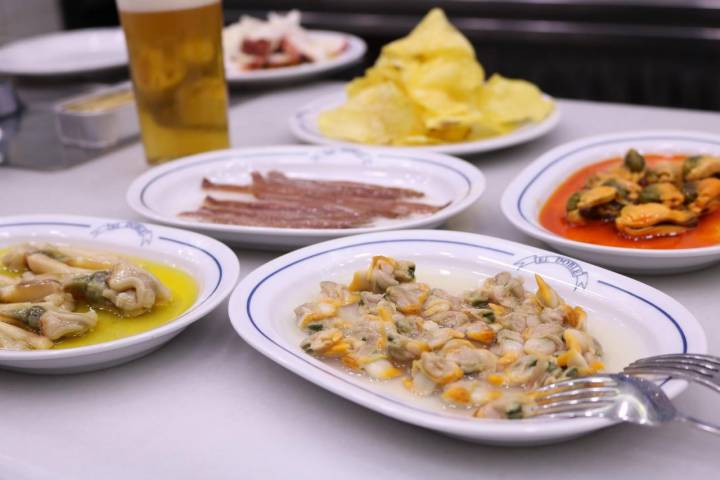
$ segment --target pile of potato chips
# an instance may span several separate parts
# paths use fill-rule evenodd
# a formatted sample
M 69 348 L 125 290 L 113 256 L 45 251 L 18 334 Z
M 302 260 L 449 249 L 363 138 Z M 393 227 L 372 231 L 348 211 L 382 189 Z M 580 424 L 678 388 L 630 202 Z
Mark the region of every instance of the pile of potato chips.
M 408 36 L 386 45 L 375 65 L 367 70 L 364 76 L 353 80 L 347 87 L 347 101 L 343 106 L 322 113 L 318 120 L 319 131 L 330 137 L 359 143 L 385 145 L 422 145 L 469 141 L 504 134 L 529 122 L 540 122 L 553 110 L 553 103 L 534 85 L 526 81 L 508 79 L 496 74 L 486 81 L 482 66 L 477 62 L 472 45 L 448 20 L 442 10 L 436 8 L 430 11 Z

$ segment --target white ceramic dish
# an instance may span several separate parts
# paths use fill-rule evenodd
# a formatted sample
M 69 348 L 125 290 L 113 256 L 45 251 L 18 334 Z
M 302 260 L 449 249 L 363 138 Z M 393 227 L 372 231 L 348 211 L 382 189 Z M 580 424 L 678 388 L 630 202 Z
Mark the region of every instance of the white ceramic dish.
M 591 265 L 535 248 L 497 238 L 451 231 L 410 230 L 377 233 L 334 240 L 297 250 L 267 263 L 244 278 L 232 294 L 229 304 L 229 315 L 235 329 L 255 349 L 296 374 L 340 396 L 390 417 L 447 434 L 478 442 L 507 445 L 525 445 L 560 441 L 612 425 L 608 421 L 597 419 L 549 420 L 477 420 L 435 407 L 427 407 L 396 384 L 371 382 L 305 354 L 299 345 L 304 336 L 295 323 L 292 309 L 318 293 L 320 280 L 350 281 L 353 271 L 366 268 L 371 256 L 382 254 L 415 261 L 418 278 L 443 287 L 462 291 L 473 287 L 490 275 L 506 269 L 522 276 L 530 286 L 533 271 L 542 274 L 568 303 L 581 305 L 589 312 L 588 329 L 603 344 L 608 369 L 619 369 L 633 359 L 648 355 L 675 352 L 705 352 L 707 348 L 705 334 L 690 312 L 673 299 L 657 290 L 631 279 Z M 662 387 L 673 398 L 686 387 L 683 382 L 671 381 Z
M 117 92 L 129 92 L 132 88 L 130 82 L 125 82 L 108 88 L 102 88 L 90 93 L 63 100 L 54 106 L 56 132 L 64 144 L 96 149 L 109 147 L 116 144 L 122 140 L 139 134 L 139 127 L 136 104 L 132 97 L 118 105 L 98 111 L 76 111 L 68 107 L 83 101 L 86 101 Z
M 247 71 L 239 69 L 226 57 L 225 64 L 225 71 L 227 82 L 232 85 L 251 85 L 264 86 L 276 83 L 287 83 L 312 78 L 351 66 L 362 59 L 366 51 L 366 43 L 359 37 L 344 33 L 329 31 L 311 31 L 308 35 L 320 37 L 341 37 L 347 42 L 347 47 L 336 57 L 324 62 L 307 63 L 285 67 L 269 69 L 262 69 Z
M 53 374 L 73 373 L 100 369 L 124 363 L 150 353 L 172 339 L 188 326 L 213 310 L 231 291 L 238 279 L 239 265 L 236 255 L 227 247 L 216 240 L 190 232 L 138 222 L 79 216 L 55 215 L 31 215 L 0 218 L 0 248 L 30 240 L 66 243 L 119 253 L 168 264 L 186 271 L 195 279 L 199 293 L 194 304 L 176 319 L 149 331 L 117 340 L 78 348 L 37 351 L 16 351 L 0 350 L 0 368 L 32 373 Z
M 622 156 L 630 148 L 635 148 L 641 152 L 720 155 L 720 136 L 706 133 L 669 130 L 641 131 L 594 136 L 565 144 L 553 149 L 542 155 L 516 176 L 504 192 L 501 203 L 503 212 L 509 221 L 525 233 L 546 243 L 567 254 L 623 272 L 643 274 L 656 274 L 675 273 L 699 269 L 720 261 L 720 245 L 687 249 L 637 249 L 597 245 L 566 239 L 544 228 L 539 221 L 539 213 L 546 200 L 567 177 L 584 166 L 615 156 Z
M 549 132 L 556 127 L 560 119 L 560 112 L 556 102 L 552 113 L 542 122 L 523 126 L 508 134 L 475 141 L 424 146 L 389 146 L 384 148 L 396 150 L 425 151 L 459 155 L 475 154 L 504 148 L 528 142 Z M 303 142 L 321 145 L 333 145 L 360 146 L 355 143 L 330 138 L 321 133 L 317 125 L 317 120 L 320 113 L 337 107 L 343 104 L 346 98 L 345 93 L 341 91 L 318 99 L 298 109 L 291 117 L 289 121 L 290 128 L 294 136 Z
M 8 75 L 29 76 L 52 76 L 84 73 L 126 66 L 128 62 L 126 46 L 122 28 L 96 28 L 90 29 L 74 30 L 39 36 L 13 42 L 0 47 L 0 73 Z
M 383 230 L 439 226 L 449 218 L 472 205 L 481 195 L 485 186 L 484 176 L 477 168 L 456 158 L 424 152 L 401 152 L 378 149 L 338 148 L 303 146 L 285 146 L 226 150 L 197 155 L 154 168 L 137 178 L 131 185 L 127 194 L 127 201 L 136 212 L 152 220 L 198 231 L 235 244 L 267 249 L 283 249 L 305 245 L 337 237 Z M 279 170 L 291 176 L 329 180 L 352 180 L 390 186 L 413 188 L 426 193 L 425 203 L 440 205 L 449 203 L 447 207 L 431 215 L 393 220 L 382 220 L 369 227 L 342 229 L 297 229 L 224 225 L 201 222 L 178 217 L 178 213 L 197 208 L 205 195 L 200 186 L 202 178 L 206 176 L 220 182 L 249 182 L 252 170 L 264 172 L 274 169 Z

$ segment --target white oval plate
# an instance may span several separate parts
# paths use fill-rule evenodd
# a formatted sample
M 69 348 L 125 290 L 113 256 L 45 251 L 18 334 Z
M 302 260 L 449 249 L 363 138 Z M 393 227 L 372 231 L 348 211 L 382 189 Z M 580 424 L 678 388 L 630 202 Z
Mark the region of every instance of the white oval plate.
M 51 76 L 84 73 L 125 66 L 128 61 L 125 39 L 121 28 L 96 28 L 90 29 L 74 30 L 39 36 L 13 42 L 0 47 L 0 73 L 8 75 L 37 76 Z
M 496 150 L 528 142 L 549 132 L 556 127 L 560 119 L 560 112 L 556 101 L 555 107 L 550 115 L 540 123 L 533 123 L 519 128 L 507 134 L 475 141 L 423 146 L 389 146 L 383 147 L 395 150 L 402 150 L 435 152 L 458 155 L 479 153 Z M 346 95 L 343 91 L 335 93 L 315 100 L 297 110 L 290 118 L 289 125 L 294 136 L 305 143 L 324 145 L 360 146 L 360 144 L 334 139 L 321 133 L 317 124 L 318 117 L 322 112 L 339 107 L 346 101 Z
M 401 152 L 384 149 L 370 149 L 300 146 L 286 146 L 223 150 L 197 155 L 156 167 L 143 174 L 132 183 L 127 193 L 127 202 L 136 212 L 152 220 L 198 231 L 235 244 L 267 249 L 279 249 L 302 246 L 337 237 L 384 230 L 438 226 L 452 216 L 471 206 L 481 195 L 485 186 L 484 176 L 476 167 L 461 160 L 448 156 L 423 152 Z M 426 194 L 425 203 L 450 205 L 431 215 L 393 220 L 380 220 L 370 227 L 343 229 L 296 229 L 212 224 L 178 217 L 179 212 L 196 209 L 205 196 L 200 187 L 203 175 L 224 182 L 249 182 L 252 170 L 265 172 L 273 169 L 280 170 L 292 176 L 330 180 L 351 180 L 383 185 L 418 189 Z
M 699 269 L 720 261 L 720 245 L 687 249 L 638 249 L 598 245 L 567 239 L 549 231 L 539 223 L 539 213 L 546 201 L 559 185 L 570 175 L 584 166 L 615 156 L 623 156 L 629 148 L 636 148 L 641 152 L 645 152 L 720 155 L 720 136 L 706 133 L 670 130 L 642 131 L 593 136 L 559 146 L 542 155 L 517 175 L 504 192 L 501 203 L 503 212 L 507 219 L 523 232 L 548 244 L 567 254 L 623 272 L 645 274 L 657 274 L 674 273 Z
M 290 82 L 312 78 L 348 67 L 360 61 L 366 52 L 366 43 L 359 37 L 344 33 L 318 30 L 309 32 L 310 36 L 327 37 L 342 37 L 347 43 L 347 47 L 337 56 L 327 61 L 321 62 L 305 63 L 297 65 L 270 69 L 260 69 L 247 71 L 238 69 L 229 59 L 225 58 L 225 74 L 228 83 L 232 85 L 260 85 L 264 86 L 274 83 L 281 83 Z
M 543 275 L 567 302 L 583 306 L 588 312 L 588 329 L 603 344 L 608 369 L 619 369 L 631 361 L 642 356 L 675 352 L 707 352 L 705 333 L 690 312 L 673 299 L 657 290 L 631 279 L 591 265 L 535 248 L 493 237 L 450 231 L 408 230 L 377 233 L 334 240 L 297 250 L 271 261 L 252 272 L 240 282 L 229 300 L 229 316 L 234 327 L 244 340 L 264 355 L 302 377 L 340 396 L 390 417 L 451 435 L 479 442 L 508 445 L 525 445 L 560 441 L 611 425 L 609 421 L 598 419 L 549 420 L 477 420 L 424 404 L 421 399 L 411 396 L 395 383 L 373 382 L 330 365 L 304 353 L 299 345 L 304 335 L 296 326 L 292 309 L 318 293 L 321 279 L 348 283 L 354 271 L 366 268 L 372 255 L 387 255 L 415 261 L 418 278 L 446 288 L 449 284 L 459 291 L 475 287 L 488 276 L 504 270 L 521 275 L 530 286 L 533 271 Z M 670 381 L 662 387 L 673 398 L 686 387 L 684 382 Z
M 0 368 L 31 373 L 54 374 L 73 373 L 101 369 L 127 362 L 147 354 L 169 341 L 192 323 L 204 317 L 225 299 L 237 282 L 239 274 L 239 265 L 236 255 L 227 247 L 212 238 L 186 231 L 131 221 L 67 215 L 27 215 L 0 218 L 0 248 L 26 241 L 38 241 L 59 242 L 128 255 L 174 266 L 190 274 L 197 284 L 198 294 L 195 303 L 176 319 L 149 331 L 116 340 L 83 347 L 53 350 L 31 351 L 18 351 L 0 350 Z

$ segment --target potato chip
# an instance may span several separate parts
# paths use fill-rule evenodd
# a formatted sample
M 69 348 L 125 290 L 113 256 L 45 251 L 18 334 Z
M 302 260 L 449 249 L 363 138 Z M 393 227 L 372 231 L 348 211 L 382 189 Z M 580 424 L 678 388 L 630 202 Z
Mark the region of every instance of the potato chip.
M 422 134 L 424 128 L 420 112 L 410 99 L 393 82 L 382 82 L 365 88 L 357 94 L 351 97 L 343 107 L 330 111 L 322 113 L 318 120 L 320 129 L 331 137 L 364 143 L 377 144 L 402 144 L 406 137 Z
M 481 90 L 477 100 L 477 107 L 481 110 L 491 112 L 504 122 L 510 124 L 531 121 L 538 122 L 545 118 L 553 109 L 552 101 L 544 97 L 541 91 L 533 84 L 524 80 L 507 79 L 498 74 L 494 74 Z
M 477 62 L 472 45 L 447 19 L 442 10 L 436 8 L 430 11 L 408 36 L 390 43 L 384 47 L 375 65 L 367 70 L 364 76 L 353 80 L 346 88 L 348 99 L 344 105 L 320 115 L 318 121 L 319 130 L 326 136 L 359 143 L 394 145 L 422 145 L 468 141 L 505 134 L 527 122 L 539 122 L 552 111 L 553 105 L 534 84 L 525 81 L 508 79 L 495 74 L 486 82 L 483 67 Z
M 425 108 L 429 114 L 452 114 L 467 113 L 472 106 L 472 100 L 477 94 L 483 83 L 484 74 L 481 67 L 476 62 L 466 59 L 438 57 L 412 66 L 404 70 L 402 78 L 405 88 L 412 99 Z
M 386 45 L 382 51 L 382 56 L 418 59 L 445 56 L 455 56 L 475 59 L 475 52 L 470 42 L 450 23 L 442 10 L 437 7 L 430 11 L 408 36 L 394 41 Z

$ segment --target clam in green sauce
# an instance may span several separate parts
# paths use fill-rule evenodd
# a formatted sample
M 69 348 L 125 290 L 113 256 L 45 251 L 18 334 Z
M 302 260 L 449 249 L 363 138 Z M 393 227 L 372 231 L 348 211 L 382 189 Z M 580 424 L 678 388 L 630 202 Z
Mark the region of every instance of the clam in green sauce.
M 532 404 L 532 392 L 534 388 L 567 378 L 590 374 L 604 369 L 603 350 L 600 344 L 586 329 L 586 313 L 581 307 L 568 305 L 541 277 L 536 276 L 537 291 L 531 292 L 524 287 L 521 279 L 505 272 L 483 279 L 473 279 L 465 284 L 466 291 L 459 294 L 450 293 L 449 282 L 418 281 L 413 262 L 376 255 L 367 270 L 356 273 L 348 285 L 327 281 L 321 282 L 319 295 L 294 309 L 297 323 L 306 336 L 299 344 L 305 353 L 332 363 L 338 362 L 347 370 L 370 379 L 381 388 L 398 397 L 398 385 L 419 404 L 430 406 L 442 404 L 447 411 L 482 418 L 523 418 Z

